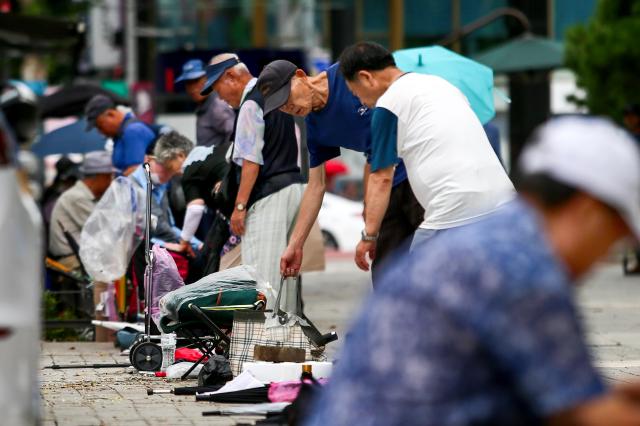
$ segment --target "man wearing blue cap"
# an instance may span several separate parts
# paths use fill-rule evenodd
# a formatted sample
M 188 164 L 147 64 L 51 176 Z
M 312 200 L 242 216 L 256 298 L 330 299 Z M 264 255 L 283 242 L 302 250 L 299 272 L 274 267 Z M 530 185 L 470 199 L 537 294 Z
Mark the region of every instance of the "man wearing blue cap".
M 221 98 L 234 108 L 239 108 L 234 134 L 234 142 L 231 154 L 232 169 L 240 165 L 239 185 L 231 218 L 232 233 L 242 236 L 242 260 L 244 264 L 255 266 L 259 274 L 275 289 L 279 289 L 280 279 L 279 256 L 285 248 L 297 214 L 304 188 L 298 164 L 298 148 L 293 117 L 278 110 L 264 116 L 264 100 L 256 85 L 257 80 L 235 54 L 227 53 L 215 56 L 207 68 L 207 79 L 201 95 L 207 95 L 214 89 Z M 283 290 L 284 309 L 289 311 L 295 301 L 295 293 Z M 273 307 L 272 300 L 268 307 Z
M 198 146 L 218 146 L 228 141 L 233 129 L 235 115 L 231 107 L 218 97 L 215 92 L 208 96 L 202 96 L 200 93 L 206 81 L 206 75 L 203 62 L 198 59 L 188 60 L 183 66 L 182 73 L 175 81 L 175 83 L 184 82 L 185 87 L 187 94 L 197 103 L 196 116 L 196 141 Z

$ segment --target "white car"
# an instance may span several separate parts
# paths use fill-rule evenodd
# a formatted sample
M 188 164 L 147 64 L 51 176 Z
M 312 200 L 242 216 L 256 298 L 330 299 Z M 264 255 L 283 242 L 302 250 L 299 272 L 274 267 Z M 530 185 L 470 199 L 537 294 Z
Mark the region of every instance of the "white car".
M 325 243 L 325 247 L 345 252 L 354 252 L 357 245 L 361 238 L 361 232 L 364 227 L 364 221 L 362 216 L 363 208 L 363 203 L 355 201 L 327 192 L 325 193 L 318 219 Z

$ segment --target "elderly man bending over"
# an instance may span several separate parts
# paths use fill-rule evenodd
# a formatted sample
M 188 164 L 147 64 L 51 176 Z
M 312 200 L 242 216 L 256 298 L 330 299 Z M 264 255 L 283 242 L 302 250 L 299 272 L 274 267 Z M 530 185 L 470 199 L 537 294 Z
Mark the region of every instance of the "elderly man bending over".
M 234 108 L 239 109 L 231 161 L 242 168 L 239 174 L 239 187 L 231 220 L 231 228 L 234 233 L 243 237 L 242 246 L 242 263 L 255 265 L 259 274 L 277 290 L 280 282 L 279 258 L 285 248 L 298 211 L 304 188 L 298 164 L 298 147 L 295 133 L 293 117 L 277 110 L 263 116 L 264 98 L 256 86 L 256 80 L 235 54 L 226 53 L 214 57 L 207 69 L 207 79 L 202 94 L 207 95 L 214 89 L 221 98 Z M 295 294 L 282 294 L 289 307 Z

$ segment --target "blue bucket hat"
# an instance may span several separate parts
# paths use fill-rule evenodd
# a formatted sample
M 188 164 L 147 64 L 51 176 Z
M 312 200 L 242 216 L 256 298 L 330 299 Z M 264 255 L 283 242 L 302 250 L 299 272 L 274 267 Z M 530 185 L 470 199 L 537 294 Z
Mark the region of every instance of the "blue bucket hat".
M 240 63 L 240 61 L 237 57 L 233 57 L 219 63 L 206 66 L 207 80 L 201 92 L 201 96 L 206 96 L 210 94 L 213 90 L 212 86 L 222 75 L 226 70 Z
M 182 73 L 179 77 L 175 79 L 174 83 L 185 81 L 198 79 L 206 74 L 203 61 L 196 59 L 187 61 L 182 68 Z

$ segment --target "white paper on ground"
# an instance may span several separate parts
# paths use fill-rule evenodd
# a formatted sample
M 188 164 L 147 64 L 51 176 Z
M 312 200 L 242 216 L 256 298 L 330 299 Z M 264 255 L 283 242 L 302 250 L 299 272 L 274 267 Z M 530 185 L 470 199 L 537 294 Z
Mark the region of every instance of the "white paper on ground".
M 332 363 L 328 362 L 316 362 L 314 361 L 299 363 L 288 362 L 278 363 L 264 362 L 244 362 L 242 374 L 249 373 L 260 382 L 265 384 L 273 382 L 277 382 L 294 380 L 298 380 L 302 372 L 302 365 L 312 365 L 312 375 L 317 379 L 330 377 L 332 369 Z
M 203 393 L 203 395 L 210 395 L 237 391 L 264 387 L 263 383 L 255 379 L 251 373 L 245 371 L 238 376 L 232 380 L 226 383 L 223 387 L 216 391 Z

